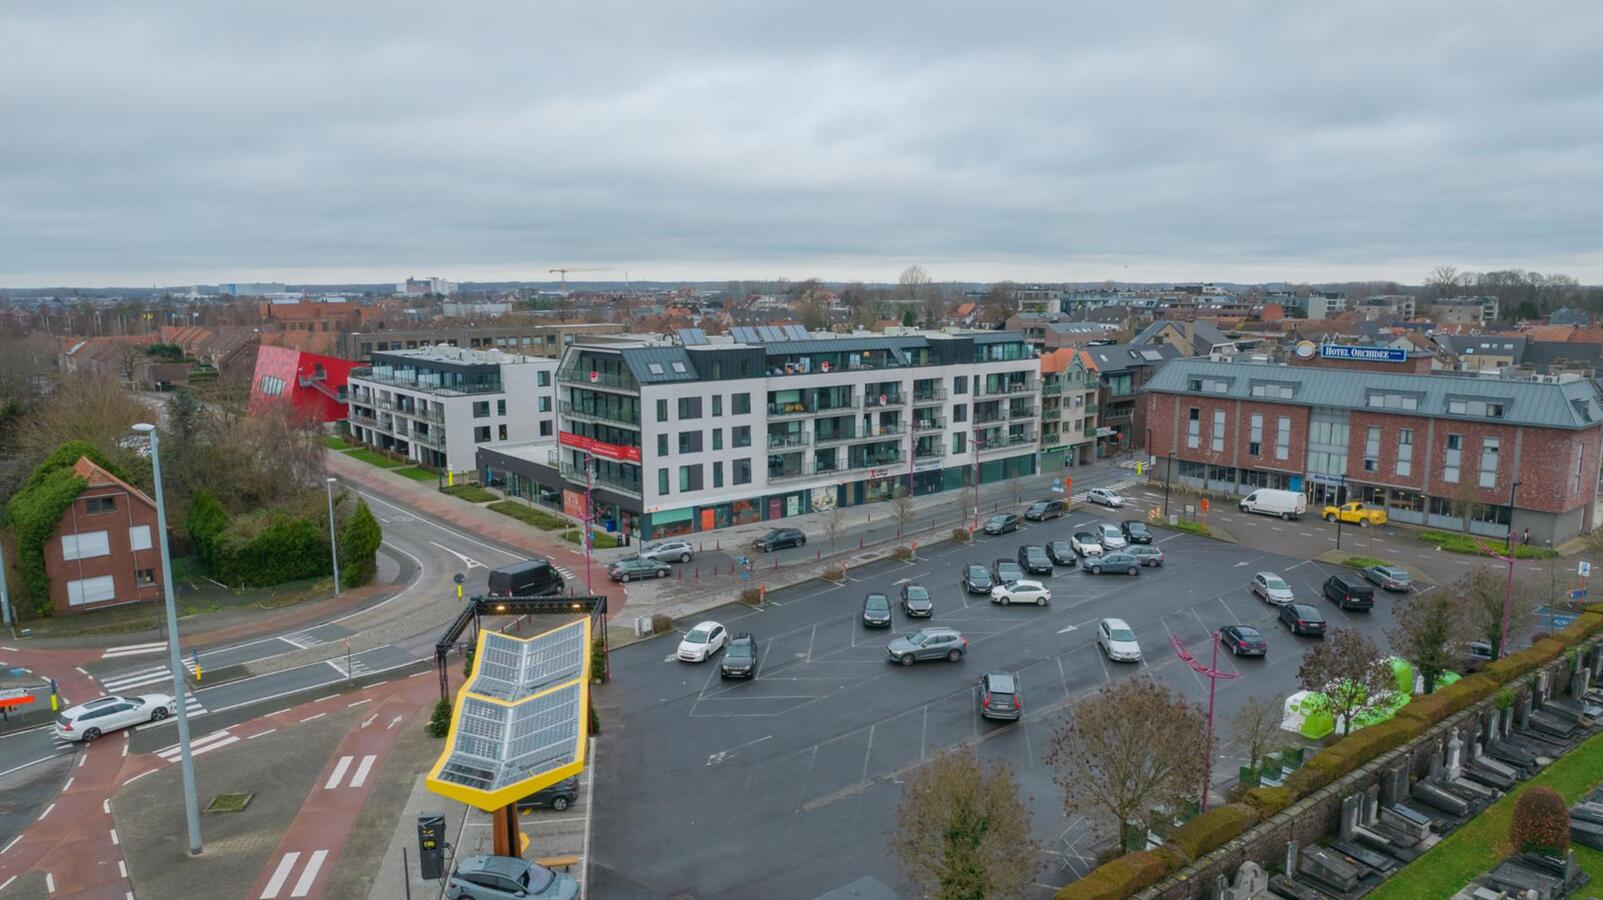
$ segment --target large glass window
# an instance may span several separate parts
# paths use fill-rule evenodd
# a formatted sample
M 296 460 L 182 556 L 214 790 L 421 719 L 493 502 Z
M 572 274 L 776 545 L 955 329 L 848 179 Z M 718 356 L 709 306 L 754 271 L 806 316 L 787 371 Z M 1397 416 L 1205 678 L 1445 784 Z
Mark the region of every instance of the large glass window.
M 1187 435 L 1187 448 L 1196 449 L 1200 447 L 1200 408 L 1188 408 Z
M 669 486 L 670 472 L 667 467 L 657 469 L 658 481 L 658 494 L 666 497 L 669 493 Z
M 656 399 L 656 421 L 661 422 L 665 422 L 669 420 L 668 405 L 667 399 Z
M 732 414 L 737 415 L 749 414 L 751 410 L 750 397 L 750 393 L 737 393 L 731 395 L 731 400 Z
M 1400 430 L 1399 435 L 1395 471 L 1396 475 L 1406 477 L 1411 475 L 1411 468 L 1413 441 L 1413 429 L 1406 428 Z
M 1250 417 L 1249 455 L 1258 457 L 1261 453 L 1261 446 L 1263 431 L 1263 415 L 1255 414 Z
M 732 447 L 737 448 L 749 447 L 751 444 L 751 430 L 750 426 L 737 426 L 731 429 Z
M 669 454 L 669 439 L 667 434 L 659 434 L 657 437 L 657 454 L 660 456 L 665 456 Z
M 1378 470 L 1381 429 L 1376 426 L 1369 426 L 1366 430 L 1366 439 L 1363 466 L 1364 470 L 1372 472 Z
M 1276 451 L 1275 455 L 1277 460 L 1289 460 L 1289 450 L 1291 427 L 1291 418 L 1286 416 L 1278 417 L 1277 430 Z
M 1222 453 L 1224 449 L 1224 443 L 1226 423 L 1226 413 L 1222 410 L 1215 410 L 1213 414 L 1213 426 L 1211 438 L 1211 448 L 1213 453 Z
M 1449 434 L 1447 437 L 1445 458 L 1443 474 L 1443 482 L 1450 484 L 1455 484 L 1459 481 L 1462 447 L 1462 436 L 1457 434 Z
M 1483 488 L 1495 488 L 1500 445 L 1499 438 L 1484 438 L 1482 444 L 1479 477 L 1479 486 Z
M 713 395 L 711 403 L 712 415 L 718 417 L 723 415 L 723 396 L 720 394 Z
M 747 484 L 751 482 L 751 469 L 752 465 L 750 459 L 736 459 L 733 465 L 733 484 L 738 485 Z

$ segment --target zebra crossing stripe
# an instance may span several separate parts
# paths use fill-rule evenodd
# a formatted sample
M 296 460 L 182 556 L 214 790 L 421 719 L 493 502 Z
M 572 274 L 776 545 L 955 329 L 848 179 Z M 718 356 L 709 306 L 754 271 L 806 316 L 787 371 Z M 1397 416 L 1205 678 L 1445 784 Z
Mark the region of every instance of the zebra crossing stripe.
M 111 648 L 103 652 L 102 659 L 107 659 L 128 656 L 141 655 L 165 651 L 168 644 L 164 641 L 152 643 Z
M 231 734 L 226 730 L 221 730 L 192 741 L 191 746 L 191 755 L 195 756 L 240 742 L 240 738 Z M 158 756 L 170 763 L 177 762 L 181 756 L 181 747 L 178 743 L 156 751 Z

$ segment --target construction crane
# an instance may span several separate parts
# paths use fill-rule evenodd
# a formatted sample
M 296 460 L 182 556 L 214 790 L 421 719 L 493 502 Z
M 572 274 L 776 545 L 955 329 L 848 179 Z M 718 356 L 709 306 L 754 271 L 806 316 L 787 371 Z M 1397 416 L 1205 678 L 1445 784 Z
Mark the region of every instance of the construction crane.
M 609 268 L 550 268 L 547 273 L 560 273 L 560 292 L 563 296 L 567 296 L 566 281 L 566 277 L 569 272 L 608 272 L 613 270 Z

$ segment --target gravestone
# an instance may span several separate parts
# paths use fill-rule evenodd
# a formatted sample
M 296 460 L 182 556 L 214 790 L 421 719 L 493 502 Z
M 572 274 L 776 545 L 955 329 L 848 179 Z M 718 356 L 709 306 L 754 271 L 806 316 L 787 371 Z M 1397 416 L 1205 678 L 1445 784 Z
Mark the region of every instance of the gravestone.
M 1222 873 L 1217 875 L 1210 887 L 1209 894 L 1209 900 L 1229 900 L 1228 895 L 1229 886 L 1226 876 Z
M 1388 805 L 1404 802 L 1408 796 L 1410 761 L 1405 759 L 1399 762 L 1383 773 L 1381 781 L 1383 788 L 1383 798 Z
M 1342 799 L 1339 827 L 1339 835 L 1341 840 L 1350 841 L 1354 839 L 1354 832 L 1359 824 L 1360 808 L 1363 797 L 1359 794 L 1352 794 Z
M 1313 847 L 1303 852 L 1299 870 L 1300 875 L 1333 888 L 1340 893 L 1346 893 L 1355 889 L 1362 875 L 1358 868 L 1340 855 L 1322 847 Z
M 1571 697 L 1578 699 L 1586 694 L 1590 686 L 1590 670 L 1583 667 L 1577 667 L 1570 680 L 1570 693 Z
M 1514 708 L 1515 712 L 1515 725 L 1519 731 L 1528 731 L 1530 727 L 1529 716 L 1532 702 L 1530 693 L 1521 691 L 1516 693 Z
M 1500 737 L 1506 737 L 1512 732 L 1514 715 L 1514 709 L 1512 704 L 1504 708 L 1499 711 L 1499 727 Z
M 1462 777 L 1463 765 L 1463 743 L 1456 729 L 1452 733 L 1447 743 L 1446 756 L 1444 767 L 1445 777 L 1450 781 L 1457 781 Z
M 1269 878 L 1267 872 L 1256 862 L 1250 860 L 1245 862 L 1238 868 L 1234 882 L 1227 895 L 1230 900 L 1253 900 L 1268 889 Z
M 1363 794 L 1364 799 L 1362 808 L 1363 816 L 1361 820 L 1362 824 L 1371 825 L 1379 819 L 1379 803 L 1380 787 L 1377 783 L 1369 786 Z
M 1283 871 L 1288 875 L 1293 875 L 1298 871 L 1299 859 L 1299 846 L 1297 841 L 1293 840 L 1287 842 L 1285 849 L 1285 857 L 1283 861 Z

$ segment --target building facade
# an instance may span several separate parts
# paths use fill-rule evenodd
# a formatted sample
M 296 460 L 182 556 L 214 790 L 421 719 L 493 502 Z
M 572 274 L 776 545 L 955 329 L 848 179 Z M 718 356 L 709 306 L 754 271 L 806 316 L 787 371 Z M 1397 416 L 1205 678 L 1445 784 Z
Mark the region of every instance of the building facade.
M 1042 470 L 1047 472 L 1093 462 L 1095 458 L 1098 380 L 1084 351 L 1061 349 L 1041 356 L 1041 429 Z
M 87 458 L 80 458 L 73 468 L 76 475 L 87 481 L 87 486 L 62 515 L 55 536 L 45 543 L 45 568 L 50 581 L 50 597 L 56 615 L 76 614 L 106 607 L 163 598 L 162 569 L 158 549 L 160 525 L 153 500 L 138 489 L 116 477 Z
M 1098 378 L 1095 420 L 1096 454 L 1098 458 L 1110 457 L 1145 445 L 1144 406 L 1138 402 L 1140 390 L 1154 374 L 1169 361 L 1181 357 L 1180 349 L 1172 344 L 1127 345 L 1090 346 L 1084 350 L 1084 357 Z
M 557 357 L 569 346 L 582 337 L 621 333 L 627 330 L 625 325 L 608 323 L 529 323 L 482 326 L 442 323 L 435 327 L 423 329 L 386 329 L 346 332 L 339 335 L 337 346 L 339 354 L 346 359 L 363 362 L 370 361 L 374 352 L 420 349 L 424 347 L 442 345 L 472 349 L 495 349 L 518 354 Z
M 479 451 L 481 478 L 522 497 L 560 504 L 572 514 L 585 515 L 583 496 L 591 496 L 590 513 L 607 527 L 652 538 L 718 528 L 891 498 L 904 489 L 920 495 L 1031 474 L 1036 470 L 1040 408 L 1039 363 L 1019 334 L 996 332 L 883 335 L 809 335 L 798 328 L 687 345 L 657 341 L 578 343 L 566 351 L 558 371 L 560 426 L 556 450 L 497 446 Z
M 1242 495 L 1262 486 L 1306 492 L 1313 507 L 1356 499 L 1385 509 L 1392 520 L 1462 531 L 1467 516 L 1471 532 L 1497 537 L 1529 528 L 1534 541 L 1563 542 L 1593 527 L 1603 413 L 1595 386 L 1585 379 L 1537 380 L 1418 374 L 1378 374 L 1372 371 L 1181 360 L 1169 363 L 1147 384 L 1144 399 L 1158 474 L 1189 486 Z
M 257 415 L 273 404 L 288 403 L 301 414 L 320 422 L 333 422 L 346 418 L 347 381 L 356 364 L 345 360 L 280 346 L 262 345 L 257 350 L 248 411 Z
M 442 471 L 465 472 L 474 470 L 477 448 L 493 442 L 535 442 L 555 445 L 557 424 L 555 404 L 555 359 L 442 346 L 409 350 L 374 352 L 373 366 L 354 370 L 350 383 L 350 434 L 358 442 L 402 455 L 420 465 Z

